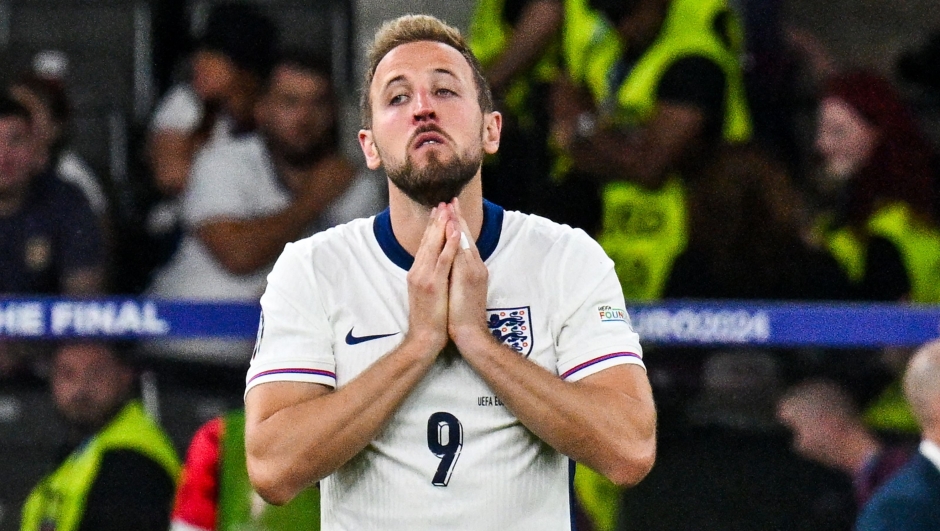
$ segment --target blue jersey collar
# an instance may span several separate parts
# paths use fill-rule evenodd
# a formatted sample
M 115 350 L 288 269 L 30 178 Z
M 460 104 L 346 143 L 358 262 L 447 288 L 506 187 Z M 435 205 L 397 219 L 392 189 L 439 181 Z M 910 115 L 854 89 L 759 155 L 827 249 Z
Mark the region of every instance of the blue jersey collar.
M 394 236 L 391 223 L 390 210 L 387 208 L 375 217 L 373 225 L 373 230 L 379 245 L 388 258 L 399 267 L 407 271 L 412 266 L 414 259 L 401 245 Z M 483 221 L 480 235 L 476 243 L 482 259 L 487 260 L 497 246 L 501 233 L 504 212 L 503 208 L 484 199 L 483 204 Z

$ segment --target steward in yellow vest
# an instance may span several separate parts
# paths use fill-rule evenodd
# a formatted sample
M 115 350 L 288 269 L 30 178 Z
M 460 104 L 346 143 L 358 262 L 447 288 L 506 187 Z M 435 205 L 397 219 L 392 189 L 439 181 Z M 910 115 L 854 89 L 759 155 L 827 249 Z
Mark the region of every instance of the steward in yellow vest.
M 22 509 L 21 531 L 56 531 L 167 530 L 173 491 L 179 471 L 179 461 L 169 437 L 145 412 L 140 401 L 131 397 L 135 376 L 129 366 L 103 343 L 76 343 L 61 347 L 56 354 L 51 379 L 54 402 L 59 413 L 68 421 L 73 432 L 82 434 L 83 438 L 58 467 L 34 488 Z
M 548 131 L 548 110 L 550 85 L 558 74 L 560 57 L 559 45 L 562 22 L 562 0 L 478 0 L 469 25 L 468 44 L 482 66 L 504 120 L 500 152 L 487 158 L 483 169 L 484 189 L 489 199 L 508 209 L 531 212 L 549 180 L 550 158 L 547 141 Z
M 631 2 L 608 0 L 567 0 L 563 47 L 571 80 L 588 93 L 591 105 L 559 113 L 553 128 L 553 140 L 570 154 L 570 171 L 586 174 L 601 183 L 603 211 L 598 239 L 614 261 L 627 299 L 648 300 L 660 298 L 673 259 L 684 249 L 687 239 L 684 180 L 692 177 L 719 143 L 740 143 L 749 140 L 752 129 L 740 64 L 744 39 L 737 18 L 725 0 L 638 0 Z M 574 95 L 558 99 L 575 102 L 579 99 Z

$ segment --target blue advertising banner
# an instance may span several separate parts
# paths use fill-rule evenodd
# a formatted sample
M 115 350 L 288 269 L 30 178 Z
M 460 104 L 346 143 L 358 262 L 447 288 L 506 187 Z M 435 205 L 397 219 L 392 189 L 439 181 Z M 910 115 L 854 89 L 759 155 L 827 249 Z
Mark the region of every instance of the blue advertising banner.
M 915 346 L 940 336 L 940 306 L 923 306 L 892 304 L 834 304 L 770 302 L 664 301 L 660 303 L 627 307 L 627 313 L 644 344 L 799 346 L 845 347 Z M 122 298 L 90 299 L 44 298 L 0 298 L 0 339 L 51 339 L 77 337 L 126 338 L 168 337 L 179 338 L 207 337 L 253 339 L 257 331 L 260 307 L 255 304 Z

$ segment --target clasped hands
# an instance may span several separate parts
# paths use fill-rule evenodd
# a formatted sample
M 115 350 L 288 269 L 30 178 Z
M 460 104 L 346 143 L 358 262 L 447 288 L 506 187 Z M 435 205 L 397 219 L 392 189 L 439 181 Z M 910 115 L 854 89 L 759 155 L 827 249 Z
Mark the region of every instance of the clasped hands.
M 460 209 L 459 201 L 455 198 L 449 203 L 441 203 L 432 210 L 413 264 L 407 275 L 409 303 L 409 337 L 426 345 L 428 354 L 436 356 L 451 340 L 462 353 L 474 344 L 494 341 L 486 324 L 486 307 L 488 272 L 474 241 L 469 227 Z M 461 234 L 467 235 L 461 247 Z

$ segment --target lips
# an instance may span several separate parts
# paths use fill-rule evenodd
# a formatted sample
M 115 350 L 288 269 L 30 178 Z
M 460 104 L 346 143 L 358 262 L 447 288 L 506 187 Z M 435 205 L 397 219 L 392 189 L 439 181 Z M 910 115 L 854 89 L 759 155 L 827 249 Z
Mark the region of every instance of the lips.
M 426 131 L 417 134 L 413 143 L 412 146 L 416 149 L 429 145 L 441 145 L 445 143 L 446 139 L 442 132 L 435 131 Z

